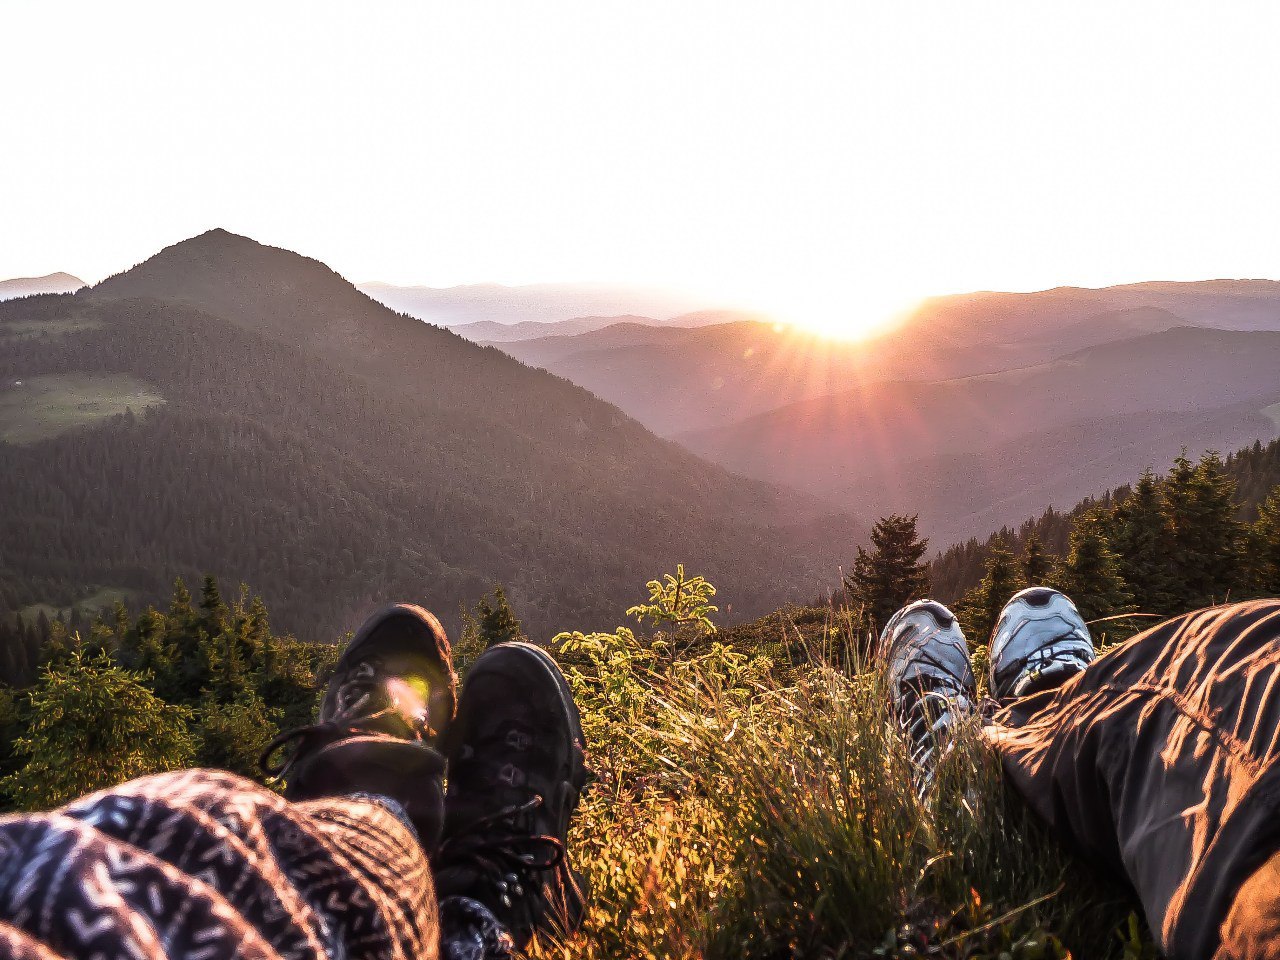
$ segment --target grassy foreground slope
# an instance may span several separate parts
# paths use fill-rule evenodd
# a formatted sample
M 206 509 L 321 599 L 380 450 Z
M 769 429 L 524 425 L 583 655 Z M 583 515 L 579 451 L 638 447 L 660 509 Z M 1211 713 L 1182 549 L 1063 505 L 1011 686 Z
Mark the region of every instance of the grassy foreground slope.
M 890 718 L 879 673 L 834 652 L 859 646 L 841 614 L 796 623 L 783 612 L 727 635 L 593 633 L 562 636 L 552 647 L 569 676 L 582 711 L 594 781 L 587 791 L 569 841 L 574 864 L 585 873 L 592 891 L 585 927 L 570 944 L 539 943 L 535 957 L 629 960 L 918 957 L 995 958 L 1120 958 L 1132 908 L 1124 896 L 1071 860 L 1001 788 L 996 764 L 971 727 L 962 730 L 927 799 L 918 798 L 907 757 Z M 209 578 L 194 597 L 179 584 L 166 607 L 129 614 L 123 607 L 74 632 L 54 621 L 32 665 L 0 690 L 0 809 L 43 809 L 132 777 L 194 764 L 260 777 L 256 757 L 274 733 L 307 722 L 336 648 L 275 635 L 261 601 L 244 595 L 225 601 Z M 463 664 L 475 654 L 474 638 L 458 644 Z M 751 646 L 720 643 L 750 636 Z
M 543 944 L 537 956 L 588 958 L 850 958 L 931 956 L 965 958 L 1144 957 L 1144 935 L 1124 891 L 1088 870 L 1057 845 L 1002 786 L 997 763 L 972 726 L 961 731 L 927 799 L 918 798 L 908 759 L 889 714 L 881 674 L 853 663 L 827 661 L 816 648 L 794 661 L 710 643 L 684 655 L 620 629 L 610 634 L 578 635 L 564 641 L 561 651 L 581 706 L 597 779 L 585 799 L 569 845 L 593 889 L 587 924 L 579 938 L 565 947 Z M 780 648 L 792 642 L 785 627 L 777 634 Z

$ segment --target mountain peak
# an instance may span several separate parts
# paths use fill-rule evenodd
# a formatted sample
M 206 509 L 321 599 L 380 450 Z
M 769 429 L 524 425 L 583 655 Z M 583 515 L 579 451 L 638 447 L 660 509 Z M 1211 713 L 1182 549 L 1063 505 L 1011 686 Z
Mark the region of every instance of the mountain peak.
M 411 322 L 382 308 L 323 263 L 289 250 L 273 247 L 218 227 L 166 247 L 135 267 L 100 282 L 89 295 L 97 299 L 149 298 L 181 303 L 249 329 L 294 344 L 309 342 L 339 349 L 338 344 L 376 351 L 385 338 L 378 330 Z
M 266 246 L 252 238 L 234 233 L 221 227 L 216 227 L 163 248 L 157 256 L 161 255 L 167 251 L 177 249 L 203 248 L 208 249 L 226 249 L 242 246 L 252 248 L 262 248 Z
M 214 227 L 183 242 L 194 242 L 203 240 L 210 241 L 222 241 L 231 240 L 242 241 L 259 245 L 257 241 L 245 236 L 236 234 L 222 227 Z
M 312 284 L 322 278 L 345 287 L 354 295 L 358 295 L 352 286 L 322 263 L 292 251 L 267 245 L 248 237 L 217 227 L 167 246 L 143 262 L 98 284 L 94 289 L 95 293 L 114 297 L 151 296 L 196 302 L 203 285 L 244 283 L 270 275 L 275 281 L 299 281 L 304 273 Z

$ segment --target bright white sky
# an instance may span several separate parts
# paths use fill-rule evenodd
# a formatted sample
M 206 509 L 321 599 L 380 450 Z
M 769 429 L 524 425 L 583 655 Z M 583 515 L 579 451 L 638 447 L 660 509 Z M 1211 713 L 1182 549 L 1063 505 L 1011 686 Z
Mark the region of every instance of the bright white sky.
M 0 22 L 0 278 L 66 270 L 92 281 L 214 225 L 320 258 L 351 279 L 426 284 L 607 280 L 674 285 L 833 330 L 853 332 L 922 294 L 1225 276 L 1280 276 L 1280 60 L 1280 4 L 1213 2 L 830 2 L 420 2 L 139 4 L 5 0 Z

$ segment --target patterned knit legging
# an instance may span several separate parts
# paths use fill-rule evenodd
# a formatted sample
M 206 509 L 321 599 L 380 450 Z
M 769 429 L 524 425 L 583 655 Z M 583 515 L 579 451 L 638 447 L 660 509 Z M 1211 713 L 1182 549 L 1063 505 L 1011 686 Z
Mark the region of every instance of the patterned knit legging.
M 389 804 L 360 797 L 293 803 L 229 773 L 189 770 L 147 777 L 86 797 L 53 813 L 0 817 L 0 956 L 16 958 L 246 958 L 437 958 L 439 921 L 429 866 L 412 832 Z

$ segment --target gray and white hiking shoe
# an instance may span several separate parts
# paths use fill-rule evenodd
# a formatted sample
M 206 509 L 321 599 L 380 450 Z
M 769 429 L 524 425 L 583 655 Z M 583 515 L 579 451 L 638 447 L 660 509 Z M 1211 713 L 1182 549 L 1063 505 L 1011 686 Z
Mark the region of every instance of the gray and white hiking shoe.
M 1044 587 L 1030 587 L 1016 594 L 1004 607 L 997 621 L 989 647 L 989 680 L 990 696 L 1001 701 L 1026 695 L 1058 686 L 1087 667 L 1096 656 L 1090 633 L 1078 610 L 1069 598 L 1059 591 Z
M 972 711 L 976 696 L 974 679 L 966 639 L 954 614 L 940 602 L 924 599 L 910 604 L 900 610 L 889 620 L 880 636 L 878 654 L 885 664 L 893 709 L 911 743 L 911 757 L 922 776 L 922 786 L 928 786 L 937 759 L 936 750 L 958 717 Z

